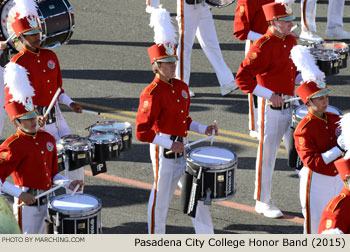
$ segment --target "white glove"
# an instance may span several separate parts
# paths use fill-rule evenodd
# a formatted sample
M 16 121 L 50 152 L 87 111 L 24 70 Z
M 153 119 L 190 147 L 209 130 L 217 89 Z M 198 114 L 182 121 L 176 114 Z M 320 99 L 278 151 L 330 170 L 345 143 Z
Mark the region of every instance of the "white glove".
M 337 139 L 337 144 L 340 149 L 344 152 L 346 147 L 343 134 L 341 134 Z

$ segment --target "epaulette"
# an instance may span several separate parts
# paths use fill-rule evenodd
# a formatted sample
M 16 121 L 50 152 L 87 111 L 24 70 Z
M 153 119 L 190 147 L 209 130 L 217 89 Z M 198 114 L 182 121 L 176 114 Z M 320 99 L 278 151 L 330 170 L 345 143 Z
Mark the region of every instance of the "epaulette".
M 143 94 L 147 94 L 150 95 L 157 86 L 157 84 L 158 83 L 154 82 L 150 84 L 144 89 L 144 90 Z
M 270 40 L 270 36 L 269 35 L 265 35 L 259 38 L 259 39 L 254 42 L 254 46 L 258 48 L 261 48 L 263 44 L 269 40 Z
M 24 51 L 23 53 L 22 51 L 18 53 L 12 57 L 11 62 L 12 62 L 16 63 L 20 57 L 24 55 Z
M 331 200 L 327 206 L 326 209 L 327 212 L 332 212 L 332 213 L 334 212 L 341 201 L 342 200 L 347 197 L 346 196 L 344 193 L 339 194 L 337 197 L 336 197 Z
M 4 141 L 1 145 L 2 146 L 9 147 L 13 142 L 19 138 L 19 134 L 17 133 L 12 135 Z
M 298 131 L 301 132 L 306 125 L 311 121 L 311 117 L 309 116 L 304 117 L 301 121 L 300 121 L 295 130 L 297 133 Z

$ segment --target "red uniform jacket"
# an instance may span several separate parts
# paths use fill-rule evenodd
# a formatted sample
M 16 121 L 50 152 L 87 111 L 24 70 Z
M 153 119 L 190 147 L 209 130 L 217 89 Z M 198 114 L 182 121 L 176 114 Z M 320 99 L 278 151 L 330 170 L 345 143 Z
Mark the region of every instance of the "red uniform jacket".
M 322 233 L 322 232 L 330 229 L 334 229 L 338 228 L 345 234 L 350 234 L 350 192 L 347 188 L 343 188 L 342 192 L 336 197 L 331 200 L 326 207 L 322 213 L 318 233 Z
M 236 9 L 235 14 L 234 25 L 233 29 L 234 29 L 233 35 L 240 40 L 246 40 L 248 35 L 249 31 L 253 31 L 262 34 L 264 34 L 268 28 L 268 24 L 263 13 L 262 6 L 268 3 L 274 2 L 274 0 L 238 0 Z
M 139 141 L 148 142 L 153 142 L 155 135 L 159 132 L 171 135 L 186 137 L 190 125 L 193 120 L 189 117 L 190 99 L 188 88 L 188 86 L 183 82 L 177 79 L 171 79 L 171 83 L 161 80 L 156 76 L 152 83 L 143 90 L 140 96 L 140 101 L 136 121 L 136 136 Z
M 340 119 L 338 115 L 326 111 L 326 119 L 322 119 L 314 115 L 310 111 L 297 126 L 294 133 L 295 147 L 304 165 L 313 171 L 324 175 L 333 176 L 338 174 L 333 162 L 332 162 L 327 165 L 324 162 L 321 154 L 337 145 L 337 138 L 341 132 L 337 123 Z
M 15 185 L 28 187 L 43 190 L 51 189 L 53 177 L 58 173 L 57 160 L 56 143 L 54 138 L 47 132 L 40 130 L 33 136 L 25 133 L 19 129 L 18 129 L 16 133 L 4 141 L 0 148 L 0 179 L 4 182 L 7 177 L 12 173 L 14 182 Z
M 244 93 L 252 93 L 257 84 L 254 79 L 255 75 L 259 84 L 273 91 L 274 92 L 292 96 L 294 93 L 296 70 L 295 66 L 290 56 L 291 48 L 296 45 L 296 39 L 291 35 L 284 37 L 278 37 L 268 30 L 265 35 L 256 41 L 250 49 L 244 61 L 241 63 L 236 76 L 236 83 Z
M 54 95 L 59 87 L 62 88 L 62 80 L 60 67 L 59 62 L 56 55 L 53 51 L 46 49 L 40 48 L 38 53 L 33 52 L 24 48 L 23 47 L 22 51 L 15 55 L 11 60 L 11 62 L 14 62 L 26 68 L 29 74 L 28 76 L 29 80 L 35 91 L 35 96 L 33 97 L 33 101 L 34 105 L 48 107 Z M 63 94 L 63 88 L 61 92 Z

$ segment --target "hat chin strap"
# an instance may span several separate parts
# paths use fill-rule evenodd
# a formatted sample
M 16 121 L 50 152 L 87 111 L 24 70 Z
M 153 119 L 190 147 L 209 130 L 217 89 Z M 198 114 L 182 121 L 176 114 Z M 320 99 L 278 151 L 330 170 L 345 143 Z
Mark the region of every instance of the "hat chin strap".
M 279 20 L 275 19 L 273 21 L 275 25 L 276 30 L 282 35 L 284 36 L 279 26 L 278 25 L 277 21 Z

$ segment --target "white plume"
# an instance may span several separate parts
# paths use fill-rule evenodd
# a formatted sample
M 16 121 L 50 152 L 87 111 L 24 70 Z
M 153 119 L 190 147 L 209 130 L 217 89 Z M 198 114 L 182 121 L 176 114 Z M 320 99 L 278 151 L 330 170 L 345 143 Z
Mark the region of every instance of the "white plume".
M 155 8 L 150 6 L 147 6 L 146 11 L 151 14 L 149 26 L 154 29 L 154 41 L 156 44 L 160 43 L 165 44 L 169 44 L 175 45 L 176 43 L 176 34 L 169 12 L 160 5 L 159 8 Z
M 15 63 L 11 62 L 10 62 L 5 66 L 4 73 L 4 80 L 5 86 L 9 88 L 9 93 L 14 97 L 9 101 L 15 101 L 24 105 L 26 102 L 28 97 L 30 97 L 34 96 L 34 89 L 30 84 L 30 82 L 28 78 L 28 74 L 27 70 L 23 67 Z
M 297 45 L 292 48 L 291 53 L 291 57 L 294 63 L 297 68 L 297 70 L 301 72 L 302 77 L 304 81 L 313 80 L 319 80 L 324 81 L 325 77 L 325 75 L 319 68 L 315 63 L 313 56 L 310 53 L 307 47 L 301 45 Z
M 295 0 L 275 0 L 276 3 L 281 3 L 283 5 L 287 4 L 288 5 L 296 3 L 295 2 Z
M 14 0 L 16 7 L 16 11 L 20 14 L 19 18 L 22 18 L 26 16 L 35 15 L 33 16 L 38 16 L 37 8 L 38 9 L 37 3 L 33 0 Z
M 341 129 L 342 133 L 341 133 L 345 144 L 345 148 L 343 148 L 347 151 L 344 157 L 345 159 L 349 159 L 350 157 L 350 113 L 347 113 L 342 116 L 339 122 Z
M 336 229 L 331 229 L 323 231 L 321 234 L 345 234 L 338 228 L 334 228 Z

